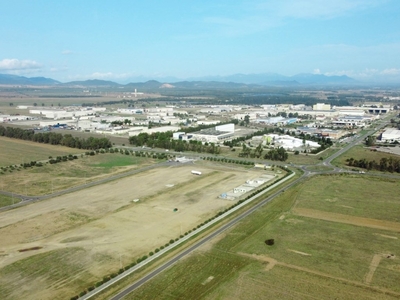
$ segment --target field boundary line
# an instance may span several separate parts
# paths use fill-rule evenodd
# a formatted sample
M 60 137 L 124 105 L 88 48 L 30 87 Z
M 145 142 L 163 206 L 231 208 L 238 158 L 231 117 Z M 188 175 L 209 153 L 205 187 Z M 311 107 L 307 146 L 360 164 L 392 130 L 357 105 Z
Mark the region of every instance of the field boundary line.
M 379 265 L 382 258 L 382 255 L 380 254 L 375 254 L 373 257 L 371 262 L 369 266 L 369 271 L 366 276 L 365 280 L 366 284 L 370 284 L 372 280 L 374 274 L 376 270 Z
M 292 212 L 294 215 L 317 219 L 334 222 L 341 223 L 363 227 L 373 228 L 378 229 L 397 232 L 400 232 L 400 222 L 395 222 L 382 220 L 370 218 L 360 217 L 355 216 L 336 213 L 328 212 L 324 211 L 297 207 L 292 210 Z

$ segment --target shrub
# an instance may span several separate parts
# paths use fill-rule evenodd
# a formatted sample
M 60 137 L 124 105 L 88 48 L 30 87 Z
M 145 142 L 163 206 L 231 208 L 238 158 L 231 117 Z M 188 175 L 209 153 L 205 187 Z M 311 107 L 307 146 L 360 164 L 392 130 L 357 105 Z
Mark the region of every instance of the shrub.
M 266 241 L 265 239 L 265 244 L 270 246 L 274 245 L 274 239 L 267 239 Z
M 85 295 L 86 293 L 87 295 L 87 291 L 86 290 L 82 291 L 79 295 L 79 297 L 81 297 Z

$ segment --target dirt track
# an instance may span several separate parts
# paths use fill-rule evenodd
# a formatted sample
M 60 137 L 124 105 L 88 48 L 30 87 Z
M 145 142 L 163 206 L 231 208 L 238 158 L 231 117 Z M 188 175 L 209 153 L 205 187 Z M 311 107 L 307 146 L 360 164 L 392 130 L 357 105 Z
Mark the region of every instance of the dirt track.
M 358 217 L 347 215 L 316 210 L 312 209 L 300 208 L 297 207 L 292 210 L 294 214 L 301 216 L 324 220 L 329 221 L 343 223 L 353 225 L 385 230 L 397 232 L 400 232 L 400 223 L 396 222 L 387 221 L 368 218 Z

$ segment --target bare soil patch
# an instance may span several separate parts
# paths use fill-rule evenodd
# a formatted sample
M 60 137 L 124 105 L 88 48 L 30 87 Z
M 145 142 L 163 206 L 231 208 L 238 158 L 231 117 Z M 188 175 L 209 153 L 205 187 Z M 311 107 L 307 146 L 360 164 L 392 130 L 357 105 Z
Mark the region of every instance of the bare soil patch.
M 311 256 L 311 254 L 295 250 L 291 249 L 288 249 L 288 251 L 299 254 L 305 256 Z
M 400 223 L 396 222 L 359 217 L 329 212 L 303 208 L 296 207 L 291 211 L 295 214 L 301 216 L 318 219 L 335 222 L 343 223 L 353 225 L 373 228 L 386 230 L 391 231 L 400 232 Z
M 380 254 L 375 254 L 373 257 L 369 267 L 369 271 L 367 275 L 366 274 L 365 282 L 368 284 L 370 284 L 372 280 L 374 274 L 382 258 L 382 255 Z

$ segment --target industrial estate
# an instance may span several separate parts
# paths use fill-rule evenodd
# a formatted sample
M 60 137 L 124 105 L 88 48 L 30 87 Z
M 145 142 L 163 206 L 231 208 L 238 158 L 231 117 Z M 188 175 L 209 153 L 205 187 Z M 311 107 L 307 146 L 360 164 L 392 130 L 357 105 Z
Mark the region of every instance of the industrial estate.
M 400 121 L 400 91 L 394 87 L 375 89 L 339 85 L 291 87 L 230 85 L 203 82 L 201 86 L 182 87 L 178 84 L 151 82 L 123 86 L 99 81 L 91 82 L 75 82 L 70 85 L 28 85 L 6 84 L 0 86 L 0 238 L 0 290 L 3 299 L 280 299 L 308 299 L 311 294 L 318 299 L 398 299 L 400 295 Z

